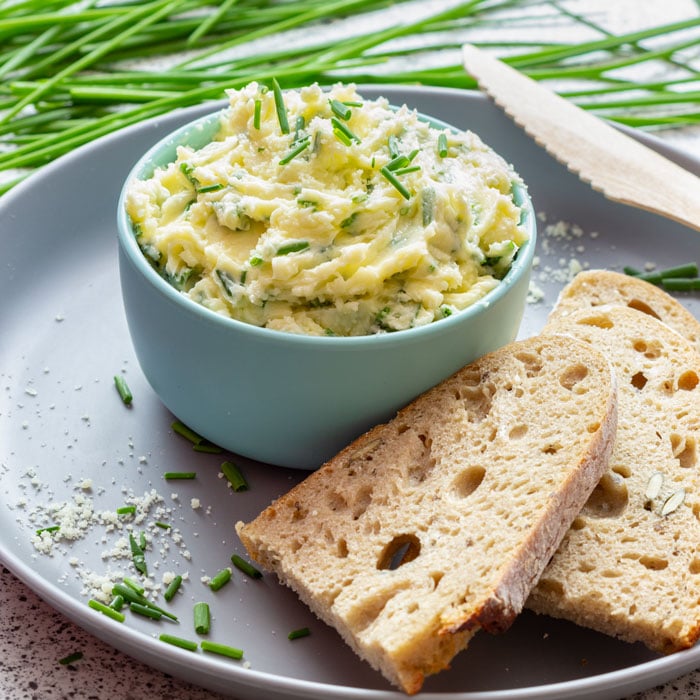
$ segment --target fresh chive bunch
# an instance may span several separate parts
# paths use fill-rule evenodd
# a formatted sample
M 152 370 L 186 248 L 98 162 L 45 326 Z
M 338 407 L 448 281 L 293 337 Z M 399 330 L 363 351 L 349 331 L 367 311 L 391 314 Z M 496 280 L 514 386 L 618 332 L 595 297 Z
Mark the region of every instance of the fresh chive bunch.
M 0 175 L 0 194 L 38 167 L 79 146 L 122 127 L 183 107 L 223 97 L 225 88 L 239 88 L 253 80 L 271 85 L 274 77 L 285 87 L 296 87 L 313 82 L 409 83 L 466 88 L 476 85 L 461 67 L 459 45 L 469 41 L 508 55 L 507 61 L 538 80 L 577 82 L 581 86 L 563 93 L 574 101 L 609 118 L 635 126 L 671 127 L 699 123 L 697 75 L 683 53 L 698 43 L 699 17 L 616 36 L 595 23 L 593 18 L 573 14 L 555 0 L 473 0 L 451 3 L 418 3 L 415 20 L 383 25 L 374 12 L 391 6 L 406 18 L 403 5 L 416 7 L 416 2 L 381 0 L 227 0 L 217 3 L 195 0 L 100 1 L 22 0 L 0 5 Z M 664 81 L 634 82 L 618 71 L 651 60 L 666 63 L 674 68 L 675 78 Z M 551 42 L 555 27 L 583 26 L 593 39 L 582 43 Z M 498 28 L 526 30 L 543 27 L 543 37 L 520 41 L 498 39 Z M 481 42 L 475 32 L 490 28 L 495 39 Z M 311 28 L 324 24 L 315 44 L 308 44 Z M 275 49 L 258 40 L 276 35 Z M 302 41 L 292 41 L 295 32 L 304 36 Z

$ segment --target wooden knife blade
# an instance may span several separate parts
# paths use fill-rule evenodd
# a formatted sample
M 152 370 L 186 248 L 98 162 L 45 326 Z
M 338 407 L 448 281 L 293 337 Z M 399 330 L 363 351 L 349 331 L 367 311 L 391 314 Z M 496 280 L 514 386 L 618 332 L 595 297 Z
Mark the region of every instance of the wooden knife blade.
M 611 200 L 659 214 L 700 231 L 700 178 L 600 119 L 590 114 L 504 63 L 471 45 L 464 45 L 463 50 L 464 67 L 476 80 L 481 88 L 528 134 L 561 163 Z

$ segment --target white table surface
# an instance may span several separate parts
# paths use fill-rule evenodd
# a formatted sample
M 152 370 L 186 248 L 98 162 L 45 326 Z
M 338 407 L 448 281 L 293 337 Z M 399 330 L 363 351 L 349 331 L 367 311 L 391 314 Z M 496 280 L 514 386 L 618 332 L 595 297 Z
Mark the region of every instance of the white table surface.
M 213 700 L 221 696 L 148 667 L 118 651 L 75 625 L 44 602 L 0 564 L 0 698 L 11 700 L 50 700 L 67 699 L 122 700 L 142 698 L 168 698 L 172 700 Z M 570 0 L 562 4 L 573 10 L 593 10 L 597 21 L 614 31 L 629 31 L 649 25 L 697 16 L 700 10 L 695 0 Z M 635 700 L 691 700 L 700 697 L 700 669 L 663 686 L 650 689 L 635 696 Z M 659 134 L 665 140 L 700 157 L 700 129 L 687 129 Z M 84 657 L 70 665 L 60 665 L 58 659 L 80 650 Z

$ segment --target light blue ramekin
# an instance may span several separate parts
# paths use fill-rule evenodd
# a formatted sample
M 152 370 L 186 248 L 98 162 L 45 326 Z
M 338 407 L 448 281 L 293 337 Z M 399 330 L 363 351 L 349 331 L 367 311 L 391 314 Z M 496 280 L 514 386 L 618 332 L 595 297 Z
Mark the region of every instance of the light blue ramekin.
M 133 178 L 148 178 L 155 168 L 174 161 L 178 144 L 199 148 L 211 140 L 218 128 L 220 111 L 185 125 L 153 146 L 136 164 L 126 180 L 118 205 L 119 257 L 122 293 L 130 334 L 140 366 L 154 391 L 176 417 L 215 444 L 240 455 L 266 463 L 304 469 L 315 469 L 365 430 L 392 417 L 396 410 L 464 365 L 515 338 L 524 312 L 536 239 L 536 218 L 526 188 L 515 186 L 516 201 L 522 205 L 529 241 L 521 247 L 511 268 L 498 287 L 468 309 L 426 326 L 388 334 L 357 337 L 318 337 L 298 335 L 261 328 L 218 315 L 184 296 L 156 272 L 139 248 L 124 203 L 126 184 Z M 426 117 L 431 123 L 444 128 L 444 123 Z

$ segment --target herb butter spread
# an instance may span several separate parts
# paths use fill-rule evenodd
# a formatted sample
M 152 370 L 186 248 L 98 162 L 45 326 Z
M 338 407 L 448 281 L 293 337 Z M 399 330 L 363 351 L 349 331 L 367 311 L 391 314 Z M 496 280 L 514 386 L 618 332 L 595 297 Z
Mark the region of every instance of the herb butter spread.
M 197 151 L 187 146 L 178 147 L 177 160 L 145 180 L 132 181 L 125 202 L 142 250 L 164 277 L 193 300 L 218 313 L 258 326 L 294 333 L 351 336 L 402 330 L 427 324 L 466 308 L 498 285 L 528 235 L 520 224 L 521 212 L 513 198 L 512 185 L 519 178 L 505 162 L 473 133 L 434 128 L 405 106 L 393 110 L 384 99 L 363 100 L 352 85 L 336 85 L 328 92 L 315 85 L 284 93 L 251 83 L 245 89 L 229 91 L 230 106 L 221 112 L 219 131 L 212 141 Z

